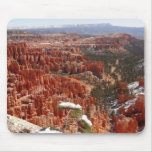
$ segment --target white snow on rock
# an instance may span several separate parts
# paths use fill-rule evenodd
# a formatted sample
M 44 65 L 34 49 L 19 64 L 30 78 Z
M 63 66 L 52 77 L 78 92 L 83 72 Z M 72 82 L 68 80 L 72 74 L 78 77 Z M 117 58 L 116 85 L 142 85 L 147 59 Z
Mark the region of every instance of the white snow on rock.
M 128 85 L 128 89 L 130 90 L 131 89 L 132 90 L 138 87 L 139 86 L 139 82 L 138 81 L 134 81 L 136 82 L 133 82 L 129 84 Z
M 143 94 L 144 94 L 144 88 L 142 87 L 138 87 L 138 88 L 133 90 L 132 93 L 132 94 L 138 96 L 136 95 Z
M 140 82 L 136 81 L 134 82 L 133 82 L 129 84 L 128 83 L 128 88 L 131 94 L 135 96 L 135 98 L 129 100 L 121 104 L 121 107 L 122 105 L 125 109 L 126 112 L 127 110 L 129 107 L 129 106 L 134 105 L 137 99 L 140 94 L 144 94 L 144 87 L 140 86 L 139 87 L 139 83 Z M 117 101 L 116 103 L 114 102 L 112 109 L 116 115 L 118 112 L 118 110 L 120 106 L 120 104 L 117 104 Z
M 64 108 L 78 109 L 82 109 L 82 108 L 79 104 L 75 104 L 70 102 L 63 102 L 59 104 L 59 107 Z
M 47 129 L 40 130 L 36 133 L 62 133 L 62 132 L 55 130 L 50 130 L 50 128 L 45 128 Z
M 85 121 L 89 126 L 92 126 L 92 122 L 88 119 L 86 115 L 82 115 L 82 116 L 81 120 Z
M 136 98 L 139 94 L 143 94 L 144 92 L 144 88 L 145 87 L 139 86 L 139 82 L 137 81 L 129 84 L 128 83 L 128 88 L 131 94 L 136 96 Z

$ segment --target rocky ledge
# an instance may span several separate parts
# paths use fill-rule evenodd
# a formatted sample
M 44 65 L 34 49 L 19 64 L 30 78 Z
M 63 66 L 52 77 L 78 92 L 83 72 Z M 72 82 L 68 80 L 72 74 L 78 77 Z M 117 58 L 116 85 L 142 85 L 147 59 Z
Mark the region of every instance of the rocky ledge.
M 9 128 L 10 132 L 15 133 L 35 133 L 39 131 L 41 128 L 42 130 L 42 128 L 38 126 L 33 124 L 26 121 L 13 116 L 7 115 L 7 120 L 8 130 Z

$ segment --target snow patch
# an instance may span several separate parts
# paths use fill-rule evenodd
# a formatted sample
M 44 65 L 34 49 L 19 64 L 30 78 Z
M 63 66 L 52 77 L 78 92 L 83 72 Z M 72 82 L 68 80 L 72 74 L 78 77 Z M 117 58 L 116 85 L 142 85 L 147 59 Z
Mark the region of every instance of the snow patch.
M 50 128 L 47 128 L 43 130 L 39 130 L 38 133 L 62 133 L 62 132 L 55 130 L 50 130 Z
M 82 115 L 82 116 L 81 120 L 85 121 L 89 126 L 92 126 L 92 122 L 88 119 L 86 115 Z
M 78 109 L 82 109 L 82 108 L 79 104 L 75 104 L 70 102 L 63 102 L 59 104 L 59 107 L 64 108 Z
M 133 90 L 132 93 L 132 94 L 138 96 L 136 95 L 143 94 L 144 94 L 144 88 L 142 87 L 138 87 L 138 88 Z
M 128 83 L 128 87 L 129 91 L 130 89 L 134 89 L 138 87 L 139 86 L 139 82 L 137 81 L 134 82 L 129 84 Z

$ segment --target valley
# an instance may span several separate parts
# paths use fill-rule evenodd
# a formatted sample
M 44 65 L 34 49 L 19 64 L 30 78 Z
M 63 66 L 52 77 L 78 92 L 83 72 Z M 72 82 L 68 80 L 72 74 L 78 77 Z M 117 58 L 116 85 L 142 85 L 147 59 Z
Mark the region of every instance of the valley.
M 39 32 L 33 33 L 28 30 L 9 30 L 7 40 L 7 114 L 24 120 L 41 128 L 37 133 L 45 133 L 45 130 L 52 132 L 55 131 L 62 133 L 135 133 L 143 130 L 145 123 L 145 109 L 144 86 L 144 40 L 138 39 L 126 33 L 120 33 L 100 35 L 87 35 L 76 33 L 43 33 Z

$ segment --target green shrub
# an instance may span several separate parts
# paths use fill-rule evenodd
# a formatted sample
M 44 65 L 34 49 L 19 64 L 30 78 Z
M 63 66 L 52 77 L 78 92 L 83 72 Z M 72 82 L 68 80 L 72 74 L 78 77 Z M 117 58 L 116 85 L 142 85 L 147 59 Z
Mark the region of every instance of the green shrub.
M 93 130 L 92 126 L 90 126 L 83 120 L 82 119 L 79 123 L 79 127 L 80 125 L 79 130 L 79 131 L 83 133 L 94 133 Z

